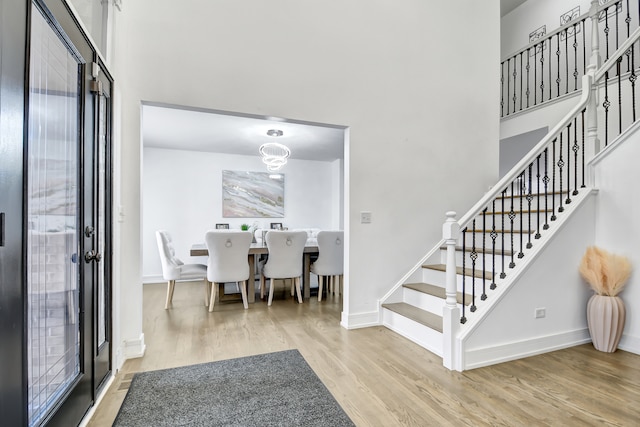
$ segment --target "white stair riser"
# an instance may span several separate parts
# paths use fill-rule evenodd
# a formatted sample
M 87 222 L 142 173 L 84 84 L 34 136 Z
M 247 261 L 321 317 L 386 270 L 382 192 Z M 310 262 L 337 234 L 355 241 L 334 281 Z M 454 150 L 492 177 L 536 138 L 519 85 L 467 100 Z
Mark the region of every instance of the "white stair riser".
M 443 316 L 443 310 L 445 302 L 444 299 L 408 288 L 403 288 L 403 302 L 414 306 L 426 311 L 428 311 L 439 316 Z M 461 308 L 461 304 L 458 304 L 458 308 Z
M 442 333 L 436 331 L 426 326 L 405 317 L 388 309 L 383 308 L 383 325 L 428 350 L 441 357 L 443 352 L 443 338 Z

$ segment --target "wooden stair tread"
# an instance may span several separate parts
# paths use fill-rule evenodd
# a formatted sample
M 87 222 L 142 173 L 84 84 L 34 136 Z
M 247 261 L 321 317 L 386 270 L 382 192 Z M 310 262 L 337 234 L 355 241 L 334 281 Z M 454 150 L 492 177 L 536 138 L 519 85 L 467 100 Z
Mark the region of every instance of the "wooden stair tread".
M 388 304 L 382 304 L 382 307 L 397 313 L 409 319 L 442 333 L 443 329 L 443 321 L 442 317 L 416 307 L 406 303 L 390 303 Z
M 424 283 L 411 283 L 407 284 L 404 284 L 403 287 L 440 298 L 444 300 L 446 297 L 446 291 L 443 287 L 435 285 Z M 463 294 L 457 291 L 457 303 L 462 305 L 463 299 Z M 470 305 L 471 300 L 471 296 L 467 294 L 465 300 L 465 305 Z
M 513 197 L 514 199 L 523 197 L 525 198 L 529 196 L 529 193 L 526 193 L 522 194 L 507 194 L 504 196 L 499 196 L 494 199 L 497 200 L 502 200 L 503 198 L 506 200 L 510 199 Z M 560 192 L 558 191 L 552 192 L 550 191 L 546 193 L 546 194 L 547 196 L 556 195 L 563 195 L 567 194 L 567 191 Z M 535 198 L 539 195 L 540 197 L 544 197 L 545 193 L 543 192 L 533 192 L 532 191 L 531 196 Z
M 446 272 L 446 265 L 442 264 L 426 264 L 421 267 L 424 268 L 445 272 Z M 465 268 L 464 273 L 462 267 L 457 266 L 456 269 L 456 273 L 460 275 L 473 276 L 473 270 L 470 268 Z M 483 271 L 476 269 L 475 274 L 475 278 L 483 278 Z M 491 280 L 493 275 L 489 272 L 484 272 L 486 280 Z
M 523 210 L 514 210 L 514 213 L 518 214 L 523 213 L 523 214 L 534 213 L 543 213 L 545 212 L 550 213 L 554 211 L 551 209 L 531 209 L 530 212 L 527 208 Z M 485 216 L 494 215 L 507 215 L 511 212 L 509 211 L 498 211 L 492 212 L 494 211 L 489 211 L 485 213 Z M 480 213 L 478 217 L 482 217 L 482 213 Z
M 518 228 L 514 228 L 514 230 L 500 230 L 496 229 L 495 232 L 498 234 L 512 234 L 510 233 L 518 234 L 516 233 L 532 234 L 536 231 L 534 230 L 520 230 L 519 227 Z M 470 229 L 466 231 L 468 232 L 477 233 L 485 233 L 489 234 L 493 231 L 489 229 L 486 230 L 476 229 Z M 465 230 L 460 230 L 463 231 Z
M 484 250 L 481 248 L 476 248 L 476 252 L 479 253 L 483 253 L 492 254 L 492 249 L 490 248 L 485 248 Z M 511 256 L 514 252 L 510 250 L 504 250 L 504 255 L 507 256 Z M 496 256 L 501 256 L 502 254 L 502 250 L 501 252 L 499 248 L 496 248 Z M 462 250 L 462 246 L 457 246 L 456 245 L 455 250 L 461 252 Z M 465 252 L 470 253 L 472 248 L 468 247 L 467 247 L 465 251 Z M 441 250 L 445 250 L 447 249 L 446 245 L 444 245 L 440 247 Z

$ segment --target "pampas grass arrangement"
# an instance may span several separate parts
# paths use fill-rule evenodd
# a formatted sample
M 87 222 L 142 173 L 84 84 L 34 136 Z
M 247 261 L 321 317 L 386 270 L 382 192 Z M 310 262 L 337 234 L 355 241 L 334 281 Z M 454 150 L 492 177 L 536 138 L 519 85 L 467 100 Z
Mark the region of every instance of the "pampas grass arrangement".
M 581 275 L 585 280 L 598 295 L 611 296 L 617 296 L 622 290 L 630 277 L 632 269 L 630 262 L 626 257 L 609 253 L 605 250 L 594 246 L 587 248 L 579 267 L 579 271 Z

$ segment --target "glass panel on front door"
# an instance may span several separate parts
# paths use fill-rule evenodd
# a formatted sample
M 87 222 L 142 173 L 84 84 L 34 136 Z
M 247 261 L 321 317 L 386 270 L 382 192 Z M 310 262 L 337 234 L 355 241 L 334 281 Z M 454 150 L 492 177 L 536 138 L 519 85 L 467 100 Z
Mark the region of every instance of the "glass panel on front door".
M 107 99 L 104 95 L 99 97 L 98 140 L 97 158 L 98 178 L 98 205 L 97 209 L 98 221 L 97 239 L 98 243 L 97 251 L 101 254 L 106 254 L 106 215 L 107 211 L 106 198 L 106 194 L 107 188 L 106 183 L 107 175 L 106 170 L 107 118 Z M 99 349 L 105 342 L 107 336 L 106 305 L 105 262 L 106 258 L 98 264 L 98 302 L 97 307 L 98 315 L 97 317 L 98 329 L 97 345 Z
M 66 392 L 80 373 L 79 312 L 79 172 L 79 118 L 80 104 L 79 81 L 79 63 L 44 18 L 38 8 L 34 7 L 31 28 L 31 42 L 29 88 L 27 203 L 28 226 L 27 239 L 28 341 L 28 407 L 29 425 L 39 424 L 49 411 Z

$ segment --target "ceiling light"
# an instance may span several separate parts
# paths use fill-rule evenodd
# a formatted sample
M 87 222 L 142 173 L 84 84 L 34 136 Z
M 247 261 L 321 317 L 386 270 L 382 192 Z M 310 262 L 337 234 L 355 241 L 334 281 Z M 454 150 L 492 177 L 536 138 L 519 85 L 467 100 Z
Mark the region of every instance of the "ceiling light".
M 273 137 L 279 137 L 283 135 L 283 131 L 278 129 L 271 129 L 267 131 L 267 135 Z
M 262 158 L 263 163 L 267 164 L 267 169 L 270 171 L 276 171 L 278 170 L 287 163 L 287 160 L 291 153 L 288 147 L 282 144 L 276 143 L 266 143 L 259 148 L 259 152 Z

